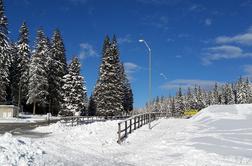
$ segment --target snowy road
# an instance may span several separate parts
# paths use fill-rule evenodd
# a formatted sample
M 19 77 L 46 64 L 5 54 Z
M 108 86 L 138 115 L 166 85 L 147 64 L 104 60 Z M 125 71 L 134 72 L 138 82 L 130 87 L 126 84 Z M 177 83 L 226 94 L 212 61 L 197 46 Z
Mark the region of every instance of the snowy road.
M 33 165 L 64 165 L 68 166 L 91 165 L 126 165 L 149 166 L 157 165 L 164 166 L 168 165 L 177 166 L 252 166 L 252 105 L 240 105 L 238 106 L 214 106 L 204 110 L 198 115 L 192 119 L 188 120 L 182 119 L 162 119 L 153 123 L 154 127 L 150 130 L 145 126 L 131 134 L 127 140 L 120 146 L 116 142 L 117 121 L 99 122 L 91 124 L 73 127 L 67 127 L 60 124 L 54 124 L 50 126 L 40 127 L 34 130 L 34 132 L 51 133 L 46 137 L 40 139 L 36 138 L 32 138 L 14 137 L 8 134 L 0 137 L 0 165 L 9 165 L 10 163 L 14 165 L 27 165 L 27 163 Z

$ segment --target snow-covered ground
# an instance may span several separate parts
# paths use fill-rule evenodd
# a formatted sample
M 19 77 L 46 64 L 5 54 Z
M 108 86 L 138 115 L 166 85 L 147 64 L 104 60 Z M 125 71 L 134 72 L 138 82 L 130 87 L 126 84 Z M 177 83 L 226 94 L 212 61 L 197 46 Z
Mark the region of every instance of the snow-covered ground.
M 91 124 L 73 127 L 67 127 L 59 123 L 44 127 L 39 127 L 33 131 L 38 132 L 51 133 L 43 138 L 33 138 L 15 137 L 9 134 L 0 136 L 0 166 L 11 165 L 65 165 L 69 166 L 74 165 L 122 165 L 157 166 L 155 165 L 184 166 L 252 166 L 252 105 L 232 105 L 230 106 L 212 106 L 203 110 L 193 118 L 188 120 L 184 119 L 162 119 L 152 123 L 152 129 L 150 130 L 145 126 L 131 134 L 127 140 L 121 145 L 117 144 L 117 121 L 98 122 Z
M 19 118 L 0 118 L 0 124 L 3 123 L 33 123 L 47 121 L 48 117 L 47 115 L 33 115 L 19 114 Z M 50 119 L 52 120 L 59 119 L 59 117 L 55 117 L 51 116 Z

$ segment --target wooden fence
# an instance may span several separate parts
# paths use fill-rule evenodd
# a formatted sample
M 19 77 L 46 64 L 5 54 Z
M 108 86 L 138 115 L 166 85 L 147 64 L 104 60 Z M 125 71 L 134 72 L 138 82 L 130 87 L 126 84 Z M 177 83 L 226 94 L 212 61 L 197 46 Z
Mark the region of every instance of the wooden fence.
M 124 139 L 126 139 L 129 134 L 130 134 L 135 130 L 139 128 L 148 123 L 150 123 L 154 121 L 159 118 L 168 116 L 167 115 L 167 113 L 144 113 L 146 114 L 142 114 L 134 116 L 123 121 L 118 123 L 118 141 L 116 141 L 120 144 L 122 143 Z
M 70 124 L 71 126 L 83 124 L 96 122 L 101 121 L 112 120 L 116 120 L 129 118 L 129 116 L 71 116 L 69 117 L 63 117 L 59 119 L 61 120 L 59 120 L 61 123 Z

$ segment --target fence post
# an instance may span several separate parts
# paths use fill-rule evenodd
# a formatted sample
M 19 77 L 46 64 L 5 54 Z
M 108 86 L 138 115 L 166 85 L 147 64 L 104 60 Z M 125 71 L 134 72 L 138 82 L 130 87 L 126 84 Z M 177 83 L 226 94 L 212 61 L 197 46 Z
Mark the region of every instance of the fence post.
M 118 143 L 121 144 L 121 123 L 118 123 Z
M 130 119 L 130 132 L 128 133 L 132 133 L 132 119 Z
M 149 113 L 149 120 L 150 118 L 149 123 L 149 129 L 151 129 L 151 113 Z
M 136 130 L 136 117 L 134 117 L 134 130 Z
M 74 119 L 72 118 L 71 117 L 72 121 L 72 126 L 73 128 L 73 123 Z
M 125 137 L 127 137 L 127 119 L 125 122 Z
M 145 126 L 146 122 L 146 114 L 144 114 L 143 119 L 143 123 Z

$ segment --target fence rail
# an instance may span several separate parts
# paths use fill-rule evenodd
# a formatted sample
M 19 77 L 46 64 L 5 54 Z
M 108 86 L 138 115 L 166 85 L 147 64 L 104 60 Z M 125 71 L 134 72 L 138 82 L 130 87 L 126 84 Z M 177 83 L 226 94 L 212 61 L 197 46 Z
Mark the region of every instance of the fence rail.
M 159 112 L 161 113 L 147 113 L 134 116 L 127 119 L 123 121 L 118 123 L 118 141 L 116 141 L 120 144 L 126 139 L 129 134 L 130 134 L 135 130 L 139 128 L 148 123 L 150 123 L 154 121 L 159 118 L 168 116 L 167 115 L 167 113 L 163 113 Z
M 59 119 L 61 120 L 59 120 L 61 123 L 70 124 L 71 126 L 78 125 L 85 123 L 91 123 L 99 121 L 114 120 L 125 119 L 130 117 L 128 116 L 72 116 L 68 117 L 63 117 Z

